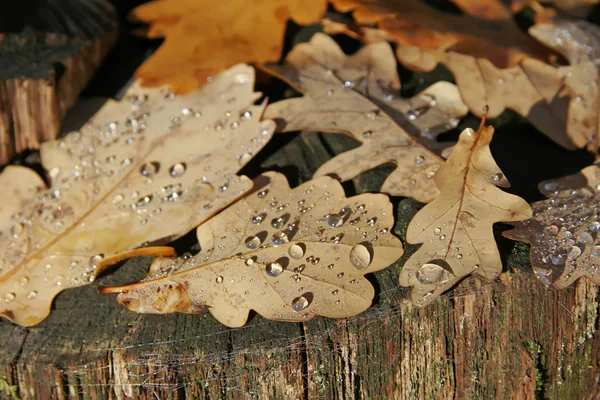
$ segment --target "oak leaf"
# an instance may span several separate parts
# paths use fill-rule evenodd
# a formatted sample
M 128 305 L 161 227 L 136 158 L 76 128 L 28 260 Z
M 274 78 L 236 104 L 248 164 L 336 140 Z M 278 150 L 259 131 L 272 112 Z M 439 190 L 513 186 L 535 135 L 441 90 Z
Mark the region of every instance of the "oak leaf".
M 354 15 L 358 22 L 369 23 L 376 22 L 385 32 L 375 34 L 372 29 L 361 29 L 359 35 L 366 40 L 389 40 L 397 42 L 396 55 L 402 64 L 412 69 L 429 72 L 441 63 L 450 70 L 454 77 L 463 99 L 473 114 L 481 116 L 481 104 L 489 104 L 488 118 L 496 118 L 507 108 L 525 117 L 539 130 L 560 145 L 568 149 L 581 148 L 589 142 L 581 130 L 581 114 L 572 114 L 584 105 L 576 103 L 583 97 L 565 85 L 563 70 L 547 63 L 557 58 L 554 49 L 562 53 L 558 40 L 546 41 L 532 29 L 531 34 L 546 44 L 546 48 L 519 29 L 513 20 L 509 5 L 498 0 L 452 1 L 468 15 L 452 15 L 438 11 L 419 2 L 399 2 L 348 0 L 334 0 L 335 5 L 340 4 L 341 10 L 355 9 Z M 589 80 L 590 72 L 579 70 L 575 80 Z M 338 26 L 334 30 L 341 31 L 342 27 Z M 565 37 L 572 43 L 574 38 Z M 589 126 L 584 132 L 589 133 Z
M 434 178 L 441 194 L 417 213 L 407 228 L 407 242 L 414 244 L 423 243 L 418 251 L 412 255 L 402 268 L 399 281 L 401 286 L 414 286 L 410 297 L 416 306 L 424 306 L 430 303 L 442 293 L 470 274 L 475 275 L 487 281 L 495 279 L 503 269 L 491 226 L 496 222 L 525 220 L 531 217 L 531 208 L 522 198 L 500 191 L 496 186 L 509 187 L 509 183 L 496 164 L 491 154 L 489 145 L 493 135 L 493 127 L 484 127 L 485 117 L 476 132 L 469 128 L 461 133 L 458 143 L 447 161 L 437 172 Z
M 142 89 L 135 83 L 120 102 L 110 100 L 78 131 L 72 132 L 63 139 L 44 143 L 41 149 L 41 160 L 52 182 L 48 189 L 34 171 L 23 167 L 7 167 L 0 177 L 3 187 L 0 219 L 0 314 L 21 325 L 35 325 L 47 317 L 54 297 L 64 289 L 88 284 L 107 266 L 125 257 L 143 254 L 170 255 L 173 249 L 165 247 L 149 247 L 182 236 L 252 187 L 249 178 L 237 176 L 236 172 L 267 142 L 275 129 L 272 121 L 258 121 L 266 104 L 254 105 L 260 94 L 253 92 L 254 70 L 246 65 L 238 65 L 226 71 L 201 90 L 182 96 L 174 96 L 165 89 Z
M 412 197 L 424 203 L 433 199 L 438 193 L 431 179 L 443 161 L 441 157 L 443 146 L 435 140 L 437 135 L 455 127 L 467 111 L 455 86 L 447 82 L 438 82 L 412 98 L 406 99 L 399 97 L 400 82 L 396 70 L 396 62 L 391 48 L 386 42 L 368 45 L 353 55 L 347 57 L 331 37 L 316 33 L 308 43 L 299 44 L 289 53 L 284 66 L 268 65 L 263 67 L 270 73 L 282 78 L 296 89 L 304 93 L 303 97 L 283 100 L 269 105 L 265 113 L 266 118 L 276 119 L 279 130 L 284 132 L 304 130 L 345 133 L 363 144 L 359 147 L 341 154 L 328 161 L 316 171 L 315 176 L 334 175 L 345 181 L 382 164 L 393 161 L 397 166 L 384 183 L 380 191 L 394 195 Z
M 284 175 L 271 172 L 257 177 L 254 191 L 196 229 L 201 251 L 191 258 L 159 258 L 153 262 L 148 276 L 141 282 L 118 287 L 99 288 L 101 293 L 119 292 L 117 301 L 132 310 L 144 313 L 198 313 L 207 308 L 222 323 L 231 327 L 241 327 L 247 322 L 249 311 L 254 310 L 265 318 L 283 321 L 306 321 L 317 315 L 340 318 L 356 315 L 370 307 L 375 290 L 363 275 L 386 268 L 403 254 L 402 243 L 390 233 L 393 227 L 393 208 L 386 195 L 380 194 L 362 194 L 346 199 L 342 185 L 330 177 L 320 177 L 290 190 Z
M 544 284 L 561 289 L 567 287 L 581 277 L 588 277 L 595 285 L 600 285 L 600 163 L 585 168 L 577 174 L 540 183 L 540 190 L 551 199 L 532 203 L 533 218 L 513 224 L 515 229 L 503 233 L 507 238 L 531 243 L 530 259 L 535 274 Z
M 133 10 L 131 17 L 151 25 L 146 35 L 150 38 L 165 38 L 164 43 L 136 72 L 136 76 L 142 79 L 143 85 L 154 86 L 169 84 L 179 94 L 204 85 L 209 77 L 240 62 L 267 62 L 279 60 L 283 45 L 286 23 L 291 20 L 301 25 L 305 25 L 318 22 L 326 10 L 328 0 L 224 0 L 217 5 L 213 0 L 159 0 L 142 5 Z

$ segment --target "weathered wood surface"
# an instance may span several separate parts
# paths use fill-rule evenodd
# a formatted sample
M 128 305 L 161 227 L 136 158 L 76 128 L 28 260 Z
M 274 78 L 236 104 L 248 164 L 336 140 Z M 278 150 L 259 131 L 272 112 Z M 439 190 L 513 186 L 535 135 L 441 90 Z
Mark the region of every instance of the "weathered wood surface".
M 583 280 L 562 293 L 545 288 L 534 279 L 529 267 L 527 246 L 499 239 L 507 271 L 492 285 L 469 279 L 426 309 L 415 309 L 408 304 L 407 291 L 396 285 L 400 267 L 416 246 L 407 246 L 407 253 L 399 263 L 372 277 L 378 293 L 374 307 L 363 314 L 346 320 L 316 319 L 306 323 L 277 323 L 255 316 L 244 329 L 228 329 L 208 315 L 138 315 L 115 303 L 114 296 L 99 296 L 92 285 L 63 292 L 57 297 L 52 315 L 38 327 L 20 328 L 5 320 L 0 321 L 0 374 L 16 386 L 22 399 L 125 399 L 129 398 L 152 399 L 446 399 L 450 398 L 537 399 L 591 399 L 600 397 L 600 334 L 598 330 L 598 288 Z M 287 174 L 292 185 L 310 179 L 312 172 L 333 154 L 353 144 L 340 135 L 303 134 L 277 136 L 250 166 L 247 173 L 275 169 Z M 129 260 L 115 272 L 100 279 L 94 285 L 120 284 L 143 276 L 150 259 Z M 378 189 L 388 169 L 384 166 L 345 185 L 347 193 Z M 396 232 L 403 240 L 406 226 L 421 205 L 409 199 L 393 200 L 397 206 Z M 179 250 L 184 251 L 194 239 L 179 241 Z
M 61 123 L 66 113 L 75 103 L 80 93 L 90 80 L 117 38 L 116 16 L 114 10 L 106 0 L 44 0 L 28 6 L 33 8 L 20 15 L 35 15 L 33 28 L 38 32 L 29 31 L 18 34 L 0 34 L 0 165 L 6 164 L 16 154 L 29 149 L 38 149 L 41 142 L 56 138 L 60 131 Z M 4 26 L 12 21 L 0 20 Z M 26 20 L 20 22 L 31 28 Z M 0 30 L 6 27 L 0 25 Z

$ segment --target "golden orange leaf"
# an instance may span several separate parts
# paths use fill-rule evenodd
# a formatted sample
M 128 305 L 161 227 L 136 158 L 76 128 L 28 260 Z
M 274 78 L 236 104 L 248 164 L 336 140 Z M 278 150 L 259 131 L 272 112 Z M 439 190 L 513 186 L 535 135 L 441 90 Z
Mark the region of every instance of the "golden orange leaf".
M 386 195 L 378 194 L 362 194 L 346 199 L 342 185 L 328 177 L 320 177 L 290 190 L 284 175 L 270 172 L 256 178 L 254 191 L 197 228 L 197 236 L 202 251 L 191 258 L 159 258 L 153 262 L 148 276 L 138 283 L 117 287 L 99 288 L 102 293 L 120 293 L 116 299 L 131 310 L 143 313 L 170 313 L 174 312 L 197 313 L 207 308 L 222 323 L 231 327 L 245 326 L 251 309 L 266 318 L 283 321 L 307 321 L 317 315 L 339 318 L 357 315 L 370 307 L 375 290 L 363 275 L 386 268 L 403 254 L 401 242 L 390 233 L 393 227 L 393 209 Z
M 286 23 L 291 20 L 302 25 L 318 22 L 325 12 L 327 4 L 327 0 L 226 0 L 216 3 L 211 0 L 156 0 L 138 7 L 132 11 L 133 18 L 151 25 L 146 36 L 152 38 L 165 37 L 164 44 L 135 72 L 144 85 L 157 86 L 168 84 L 178 93 L 183 93 L 204 85 L 209 77 L 240 62 L 262 62 L 277 61 L 281 55 Z
M 43 143 L 41 151 L 42 163 L 52 181 L 48 189 L 35 172 L 23 167 L 7 167 L 0 177 L 3 188 L 0 213 L 0 314 L 21 325 L 35 325 L 47 317 L 54 297 L 64 289 L 88 284 L 108 265 L 126 257 L 145 254 L 172 255 L 172 248 L 151 246 L 170 241 L 186 233 L 236 199 L 251 187 L 251 180 L 235 175 L 269 139 L 275 129 L 272 121 L 258 121 L 266 104 L 254 105 L 260 94 L 253 92 L 254 70 L 246 65 L 238 65 L 224 72 L 201 90 L 182 96 L 175 96 L 166 89 L 144 89 L 135 83 L 120 102 L 110 100 L 78 131 L 70 133 L 64 139 Z
M 485 118 L 477 132 L 469 128 L 462 132 L 457 145 L 444 165 L 438 170 L 434 179 L 441 195 L 418 212 L 409 224 L 407 231 L 407 242 L 414 244 L 423 243 L 418 251 L 412 255 L 402 268 L 399 281 L 401 286 L 413 286 L 411 298 L 415 305 L 424 306 L 432 302 L 442 293 L 470 274 L 475 275 L 487 281 L 495 279 L 502 271 L 502 264 L 492 229 L 493 223 L 503 221 L 520 221 L 531 217 L 531 208 L 522 198 L 500 191 L 496 186 L 505 187 L 509 184 L 492 157 L 489 146 L 493 133 L 493 128 L 484 126 Z
M 441 156 L 444 146 L 435 140 L 437 135 L 455 127 L 467 111 L 455 86 L 447 82 L 438 82 L 412 98 L 405 99 L 399 96 L 400 83 L 396 70 L 396 62 L 391 47 L 386 43 L 378 43 L 367 46 L 352 56 L 347 56 L 331 38 L 322 34 L 315 34 L 309 42 L 297 45 L 289 54 L 283 67 L 271 64 L 264 67 L 268 72 L 280 77 L 305 95 L 300 98 L 293 98 L 269 104 L 264 117 L 276 120 L 280 131 L 288 132 L 301 130 L 344 133 L 363 144 L 359 147 L 341 154 L 328 161 L 316 171 L 315 176 L 334 175 L 344 181 L 387 162 L 395 162 L 397 166 L 384 183 L 380 191 L 394 195 L 411 197 L 426 203 L 438 195 L 432 178 L 443 161 Z

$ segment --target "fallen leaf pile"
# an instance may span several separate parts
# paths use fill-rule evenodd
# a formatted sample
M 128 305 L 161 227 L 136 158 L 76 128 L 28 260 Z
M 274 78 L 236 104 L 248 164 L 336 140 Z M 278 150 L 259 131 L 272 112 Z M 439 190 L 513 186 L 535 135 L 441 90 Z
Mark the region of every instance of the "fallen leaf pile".
M 170 313 L 174 312 L 197 313 L 207 308 L 223 324 L 234 328 L 245 325 L 250 310 L 254 310 L 265 318 L 286 321 L 306 321 L 317 315 L 340 318 L 356 315 L 369 307 L 374 296 L 374 289 L 364 275 L 385 268 L 397 260 L 403 253 L 401 242 L 390 233 L 393 227 L 393 209 L 386 195 L 378 194 L 362 194 L 346 199 L 342 186 L 332 178 L 322 177 L 305 183 L 292 190 L 282 174 L 268 173 L 258 177 L 253 192 L 198 228 L 197 235 L 202 251 L 191 258 L 159 258 L 151 266 L 149 275 L 140 283 L 101 289 L 103 293 L 119 292 L 118 301 L 136 312 L 151 313 Z
M 345 133 L 362 143 L 360 147 L 337 156 L 327 162 L 316 171 L 315 176 L 333 175 L 344 181 L 352 178 L 367 170 L 388 162 L 396 163 L 397 167 L 383 184 L 381 191 L 393 195 L 411 197 L 423 202 L 431 201 L 438 193 L 431 179 L 444 160 L 440 155 L 443 148 L 435 139 L 437 135 L 456 127 L 459 120 L 467 111 L 455 86 L 446 82 L 438 82 L 409 100 L 399 97 L 400 82 L 396 70 L 396 63 L 390 46 L 386 43 L 370 44 L 351 56 L 347 56 L 331 38 L 322 34 L 315 34 L 309 43 L 297 45 L 287 57 L 285 66 L 267 65 L 267 71 L 284 79 L 296 89 L 306 94 L 302 97 L 284 100 L 269 105 L 264 117 L 276 120 L 279 130 L 286 132 L 304 130 Z
M 250 2 L 246 0 L 224 0 L 216 6 L 214 0 L 156 0 L 133 9 L 132 18 L 151 25 L 146 35 L 150 38 L 165 38 L 163 45 L 135 72 L 145 85 L 156 86 L 169 84 L 175 92 L 187 92 L 205 84 L 208 77 L 213 76 L 222 70 L 242 62 L 265 62 L 276 61 L 281 57 L 286 23 L 291 20 L 302 25 L 318 22 L 325 12 L 327 4 L 327 0 L 263 0 Z
M 425 204 L 407 227 L 407 242 L 421 245 L 401 268 L 399 285 L 410 287 L 413 305 L 425 306 L 470 274 L 490 282 L 503 271 L 492 228 L 496 222 L 511 222 L 515 227 L 504 236 L 531 243 L 531 261 L 536 275 L 546 284 L 561 289 L 583 276 L 600 286 L 600 165 L 598 161 L 578 174 L 541 183 L 541 191 L 551 199 L 532 204 L 497 188 L 510 186 L 491 154 L 492 128 L 484 124 L 508 108 L 525 117 L 539 130 L 566 149 L 586 148 L 597 155 L 600 147 L 600 27 L 574 18 L 588 16 L 598 0 L 553 0 L 554 11 L 530 0 L 453 0 L 441 5 L 446 10 L 456 6 L 455 13 L 439 10 L 426 1 L 352 0 L 326 0 L 225 0 L 217 6 L 209 0 L 155 0 L 134 9 L 132 18 L 147 25 L 148 38 L 165 38 L 163 45 L 135 72 L 138 79 L 119 101 L 109 100 L 81 129 L 42 145 L 40 156 L 46 178 L 23 166 L 9 165 L 0 175 L 0 315 L 22 326 L 36 325 L 48 317 L 54 297 L 63 290 L 89 284 L 115 262 L 141 255 L 157 256 L 143 281 L 99 289 L 103 293 L 118 293 L 117 301 L 138 313 L 210 313 L 227 327 L 245 326 L 252 311 L 274 321 L 307 321 L 316 316 L 343 318 L 357 315 L 371 306 L 376 290 L 364 275 L 387 268 L 403 255 L 402 242 L 392 234 L 395 211 L 387 195 L 410 197 Z M 275 131 L 290 135 L 302 131 L 344 134 L 359 142 L 356 148 L 335 155 L 314 172 L 314 179 L 291 189 L 284 174 L 262 171 L 258 159 L 245 170 L 252 179 L 237 174 L 268 143 Z M 441 63 L 453 73 L 456 83 L 438 81 L 412 97 L 402 97 L 398 61 L 413 70 L 430 71 Z M 341 183 L 388 162 L 396 165 L 378 192 L 346 197 Z M 312 24 L 322 20 L 325 31 L 349 34 L 367 43 L 351 55 L 331 37 L 317 32 L 307 43 L 298 43 L 313 26 L 292 38 L 285 26 Z M 263 80 L 270 98 L 287 97 L 272 103 L 254 90 L 255 69 L 239 62 L 251 62 L 301 93 L 296 97 Z M 168 243 L 196 229 L 200 253 L 177 256 Z M 456 143 L 438 136 L 454 130 L 468 111 L 483 118 L 478 130 L 464 129 Z M 526 8 L 537 13 L 526 32 L 514 16 Z M 356 23 L 348 24 L 322 18 L 335 12 L 351 12 Z M 427 86 L 413 76 L 405 90 Z M 296 44 L 279 65 L 284 46 Z M 267 147 L 279 152 L 279 141 Z M 322 154 L 332 152 L 323 144 Z
M 0 292 L 0 314 L 21 325 L 36 325 L 48 315 L 53 298 L 64 289 L 88 284 L 108 265 L 126 257 L 145 254 L 170 255 L 173 250 L 162 247 L 143 247 L 163 243 L 185 234 L 252 187 L 252 183 L 248 178 L 235 175 L 269 139 L 275 129 L 272 121 L 258 121 L 265 105 L 253 105 L 260 94 L 253 92 L 254 71 L 246 65 L 238 65 L 226 71 L 201 90 L 179 97 L 164 89 L 142 89 L 135 83 L 120 102 L 108 101 L 80 131 L 72 132 L 63 139 L 44 143 L 41 152 L 42 162 L 51 180 L 49 189 L 34 171 L 23 167 L 7 167 L 0 177 L 3 187 L 3 206 L 0 212 Z
M 386 34 L 379 34 L 367 29 L 363 33 L 365 40 L 390 40 L 397 43 L 396 55 L 403 65 L 415 70 L 430 71 L 441 63 L 451 71 L 464 101 L 474 115 L 481 116 L 482 105 L 489 105 L 489 118 L 496 118 L 506 109 L 510 109 L 527 118 L 535 127 L 561 146 L 572 149 L 584 147 L 595 138 L 598 127 L 596 115 L 598 78 L 597 69 L 591 60 L 597 59 L 599 28 L 585 21 L 569 22 L 557 21 L 556 26 L 544 24 L 532 27 L 529 35 L 520 30 L 514 21 L 509 5 L 499 0 L 456 0 L 452 1 L 466 14 L 456 15 L 441 12 L 421 2 L 402 2 L 350 0 L 333 0 L 333 4 L 341 11 L 354 10 L 353 15 L 359 24 L 377 24 Z M 556 68 L 551 61 L 556 60 L 559 54 L 566 56 L 570 66 Z M 589 9 L 578 4 L 561 4 L 565 7 L 582 12 Z M 330 31 L 345 31 L 341 26 L 330 23 Z
M 583 169 L 579 174 L 540 183 L 540 190 L 551 199 L 533 203 L 533 219 L 516 223 L 514 229 L 503 234 L 509 238 L 531 243 L 531 262 L 536 276 L 546 284 L 561 289 L 567 287 L 581 277 L 587 277 L 597 285 L 600 285 L 600 165 L 596 164 Z
M 494 132 L 492 127 L 486 127 L 484 118 L 477 132 L 469 128 L 462 132 L 458 142 L 448 160 L 437 172 L 434 179 L 441 194 L 417 213 L 407 228 L 407 241 L 413 244 L 424 243 L 417 252 L 411 256 L 402 269 L 399 282 L 403 286 L 414 286 L 411 295 L 412 301 L 419 306 L 427 305 L 466 276 L 473 274 L 487 281 L 495 279 L 502 270 L 500 255 L 493 235 L 492 226 L 495 222 L 524 220 L 531 217 L 531 208 L 523 199 L 500 190 L 496 186 L 509 187 L 509 183 L 496 164 L 491 154 L 489 146 Z

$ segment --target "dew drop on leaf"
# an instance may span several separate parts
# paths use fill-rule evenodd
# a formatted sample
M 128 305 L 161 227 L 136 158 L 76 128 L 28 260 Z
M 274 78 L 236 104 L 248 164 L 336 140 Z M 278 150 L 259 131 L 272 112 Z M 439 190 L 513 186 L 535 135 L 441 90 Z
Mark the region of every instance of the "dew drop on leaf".
M 338 215 L 334 214 L 329 214 L 331 215 L 327 215 L 326 220 L 328 225 L 332 227 L 338 227 L 342 226 L 344 222 L 343 218 Z
M 503 174 L 502 173 L 498 173 L 494 175 L 493 174 L 492 179 L 495 183 L 496 182 L 500 181 L 503 177 Z
M 250 236 L 246 238 L 245 243 L 246 247 L 250 249 L 256 249 L 260 245 L 261 241 L 257 236 Z
M 13 301 L 16 297 L 17 296 L 13 293 L 6 293 L 4 297 L 4 301 L 7 303 Z
M 308 307 L 309 306 L 309 302 L 307 298 L 303 294 L 302 296 L 296 297 L 292 302 L 292 309 L 297 312 L 302 311 Z
M 124 196 L 121 194 L 117 194 L 113 197 L 112 202 L 112 204 L 117 204 L 124 200 Z
M 185 173 L 186 169 L 186 164 L 184 163 L 177 163 L 172 166 L 171 165 L 170 172 L 169 170 L 171 176 L 176 178 L 181 176 Z
M 286 233 L 284 232 L 277 232 L 273 234 L 271 241 L 273 245 L 277 245 L 281 244 L 289 242 L 288 241 L 288 237 Z
M 278 276 L 283 272 L 283 268 L 281 264 L 279 262 L 275 261 L 274 262 L 270 262 L 266 265 L 265 270 L 267 274 L 268 275 L 274 277 Z
M 367 268 L 371 261 L 371 257 L 368 249 L 364 245 L 358 244 L 354 246 L 350 251 L 349 258 L 351 263 L 355 268 L 360 269 Z
M 223 278 L 222 276 L 218 276 L 215 280 L 217 284 L 218 283 L 219 284 L 223 282 Z
M 271 224 L 272 227 L 276 229 L 280 229 L 283 227 L 284 223 L 284 219 L 280 217 L 279 217 L 272 219 Z
M 289 247 L 289 251 L 288 252 L 291 258 L 296 259 L 301 259 L 304 255 L 304 250 L 300 245 L 294 244 L 293 245 Z
M 151 161 L 153 162 L 147 162 L 142 165 L 140 169 L 140 173 L 144 176 L 147 177 L 151 177 L 155 176 L 158 172 L 160 168 L 160 164 L 156 161 Z
M 598 257 L 600 257 L 600 246 L 596 245 L 590 247 L 590 252 L 593 256 Z
M 578 240 L 582 243 L 586 245 L 592 245 L 594 242 L 594 240 L 592 236 L 587 232 L 582 232 L 578 234 Z
M 97 254 L 90 258 L 89 263 L 90 266 L 96 266 L 104 257 L 104 255 L 102 254 Z
M 578 258 L 581 254 L 581 250 L 579 247 L 575 246 L 569 246 L 567 250 L 567 254 L 568 258 L 573 259 L 574 259 Z
M 418 281 L 423 284 L 436 284 L 448 280 L 448 273 L 445 269 L 440 266 L 436 264 L 426 263 L 421 266 L 416 272 L 415 276 Z
M 30 300 L 35 298 L 36 296 L 37 298 L 37 293 L 36 291 L 32 291 L 28 293 L 27 298 L 30 299 Z
M 20 286 L 22 286 L 22 287 L 28 284 L 29 280 L 29 278 L 27 277 L 21 277 L 19 281 Z
M 436 227 L 434 230 L 434 234 L 437 235 L 441 234 L 441 229 L 440 227 Z
M 252 154 L 248 153 L 245 153 L 241 155 L 238 160 L 240 165 L 242 166 L 252 159 Z

